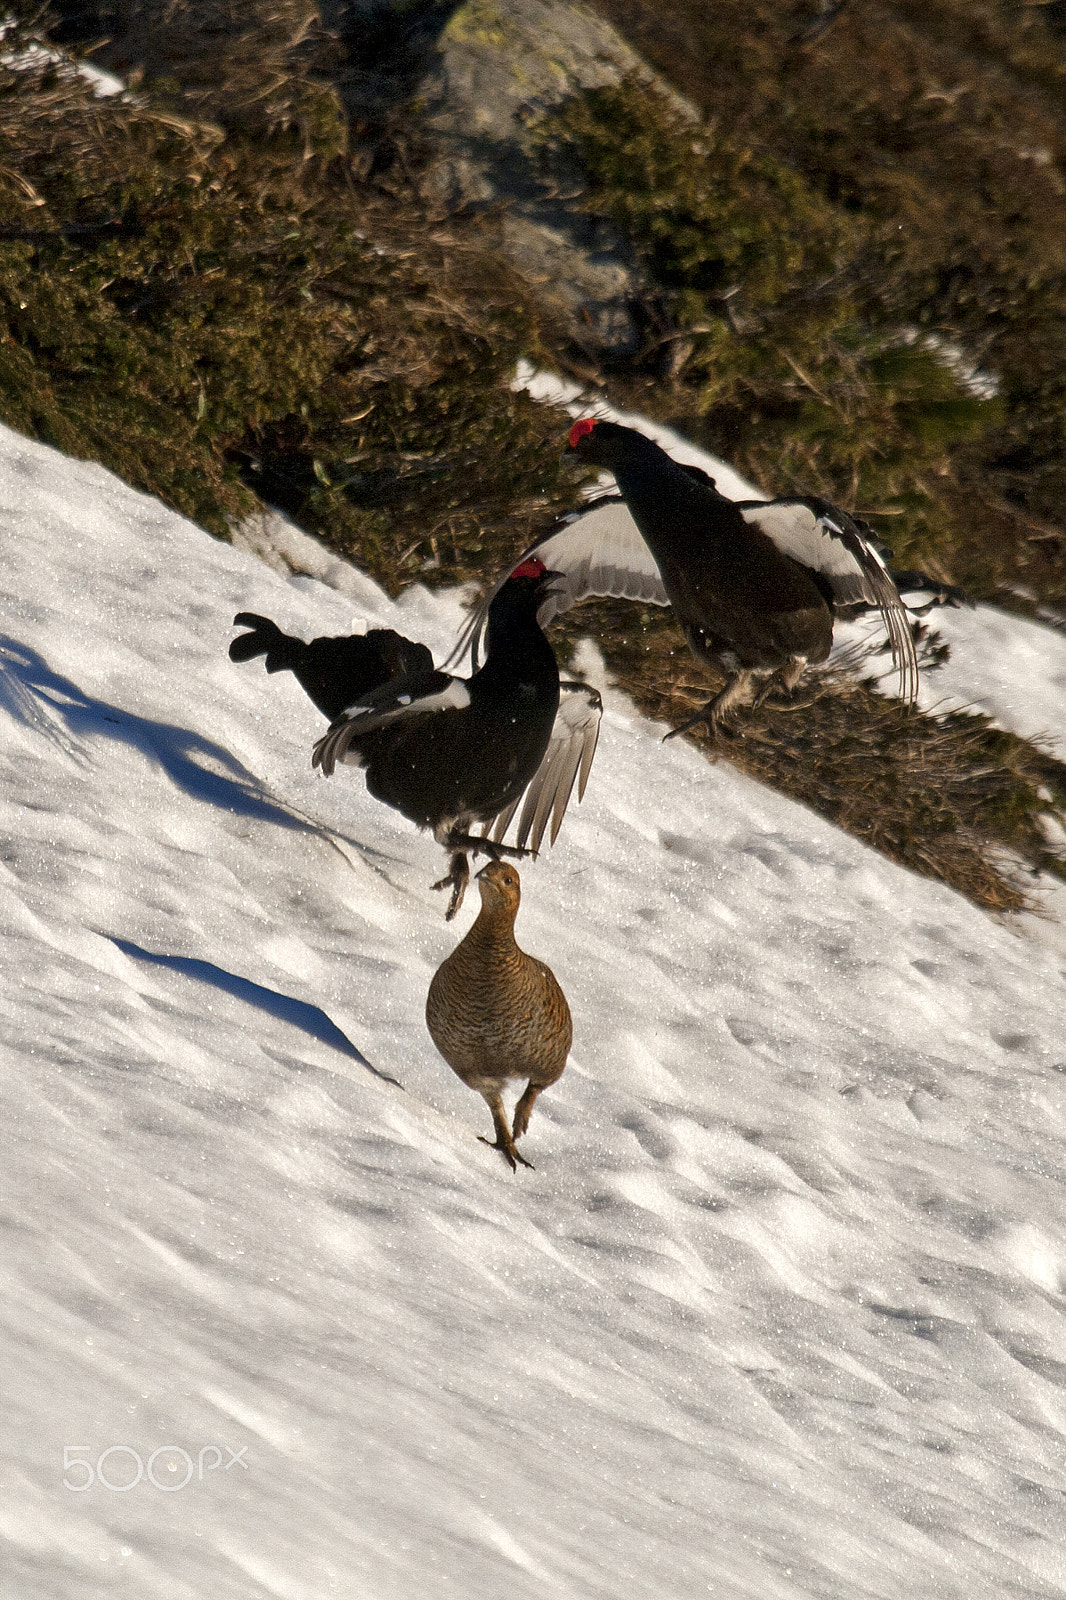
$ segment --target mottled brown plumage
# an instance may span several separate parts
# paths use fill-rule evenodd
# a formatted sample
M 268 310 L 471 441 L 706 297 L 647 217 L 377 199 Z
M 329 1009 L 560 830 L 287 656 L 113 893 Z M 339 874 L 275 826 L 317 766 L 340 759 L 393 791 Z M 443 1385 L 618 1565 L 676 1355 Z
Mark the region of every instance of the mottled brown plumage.
M 548 965 L 520 950 L 513 935 L 520 899 L 520 878 L 512 864 L 493 860 L 476 875 L 483 906 L 472 928 L 434 975 L 427 998 L 426 1022 L 436 1046 L 458 1076 L 484 1097 L 492 1113 L 496 1135 L 495 1144 L 516 1171 L 516 1163 L 532 1166 L 518 1151 L 514 1142 L 526 1132 L 535 1098 L 562 1075 L 572 1040 L 572 1021 L 565 995 Z M 501 1092 L 508 1079 L 529 1080 L 515 1107 L 512 1130 L 508 1125 Z

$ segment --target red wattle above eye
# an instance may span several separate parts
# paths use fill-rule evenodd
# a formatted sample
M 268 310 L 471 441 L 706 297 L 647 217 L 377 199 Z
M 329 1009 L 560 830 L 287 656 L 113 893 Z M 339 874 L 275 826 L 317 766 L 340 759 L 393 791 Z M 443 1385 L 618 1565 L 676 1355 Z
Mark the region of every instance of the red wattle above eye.
M 548 570 L 539 558 L 534 556 L 527 559 L 521 563 L 511 573 L 511 578 L 539 578 Z
M 596 425 L 595 419 L 585 418 L 575 423 L 571 429 L 568 437 L 568 441 L 571 448 L 575 447 L 579 439 L 594 429 Z

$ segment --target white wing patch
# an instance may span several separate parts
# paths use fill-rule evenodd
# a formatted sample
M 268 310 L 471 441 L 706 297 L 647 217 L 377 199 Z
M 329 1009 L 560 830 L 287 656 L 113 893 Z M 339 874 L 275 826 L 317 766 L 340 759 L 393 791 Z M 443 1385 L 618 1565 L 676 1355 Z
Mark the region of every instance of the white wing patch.
M 563 575 L 537 613 L 541 625 L 590 596 L 624 598 L 664 606 L 670 603 L 655 562 L 625 503 L 611 499 L 597 504 L 563 523 L 537 549 L 546 567 Z
M 560 574 L 538 608 L 537 621 L 544 628 L 553 618 L 590 597 L 626 598 L 666 607 L 670 603 L 653 557 L 623 502 L 613 499 L 597 502 L 591 508 L 566 519 L 541 541 L 529 548 L 519 560 L 537 556 L 550 571 Z M 489 605 L 507 580 L 509 572 L 502 577 L 469 618 L 446 664 L 454 664 L 470 647 L 472 664 L 476 668 Z
M 879 608 L 899 677 L 901 698 L 912 703 L 917 696 L 918 668 L 907 611 L 879 552 L 850 516 L 825 502 L 796 500 L 734 502 L 748 524 L 764 533 L 782 553 L 826 578 L 839 605 L 865 603 Z M 654 560 L 624 502 L 609 497 L 563 522 L 519 559 L 538 556 L 547 568 L 561 575 L 538 609 L 540 626 L 591 596 L 625 598 L 666 607 L 670 602 Z M 447 662 L 452 665 L 470 648 L 472 665 L 476 669 L 489 606 L 510 574 L 505 574 L 469 617 Z
M 878 550 L 848 514 L 818 501 L 738 502 L 744 520 L 767 536 L 782 553 L 827 579 L 836 601 L 843 605 L 861 602 L 877 606 L 886 630 L 899 679 L 899 696 L 909 703 L 917 698 L 918 666 L 906 608 Z
M 347 754 L 354 742 L 366 734 L 411 718 L 448 710 L 459 711 L 470 706 L 470 694 L 465 680 L 436 672 L 430 692 L 420 695 L 407 691 L 398 694 L 393 691 L 368 705 L 355 706 L 345 711 L 315 745 L 312 754 L 312 767 L 320 767 L 325 776 L 331 776 L 337 762 L 352 759 Z
M 739 504 L 740 510 L 746 522 L 765 534 L 782 553 L 828 578 L 836 596 L 841 602 L 874 601 L 874 596 L 864 575 L 863 567 L 844 541 L 842 529 L 801 502 L 776 504 L 772 503 Z M 870 556 L 883 566 L 871 547 Z
M 466 681 L 454 677 L 441 691 L 425 696 L 415 697 L 405 694 L 397 696 L 397 710 L 388 716 L 388 720 L 393 720 L 397 716 L 401 716 L 408 707 L 411 715 L 446 710 L 465 710 L 472 702 Z
M 538 851 L 550 818 L 549 844 L 555 843 L 576 779 L 579 803 L 583 797 L 597 744 L 603 704 L 598 691 L 585 684 L 562 682 L 560 686 L 560 703 L 550 740 L 539 768 L 522 796 L 483 827 L 483 835 L 499 843 L 503 840 L 520 804 L 522 808 L 515 837 L 516 845 Z

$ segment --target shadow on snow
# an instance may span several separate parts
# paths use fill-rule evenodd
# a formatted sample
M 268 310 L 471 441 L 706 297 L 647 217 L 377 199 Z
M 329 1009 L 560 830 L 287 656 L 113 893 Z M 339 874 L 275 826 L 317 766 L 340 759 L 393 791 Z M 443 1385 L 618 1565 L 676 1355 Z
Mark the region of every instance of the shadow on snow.
M 229 751 L 187 729 L 147 719 L 86 695 L 72 682 L 51 670 L 36 650 L 0 634 L 0 709 L 47 737 L 73 759 L 85 759 L 79 736 L 87 735 L 118 740 L 138 750 L 161 767 L 175 785 L 195 799 L 247 817 L 302 831 L 317 832 L 313 824 L 266 797 L 257 779 Z
M 320 1008 L 284 995 L 227 971 L 205 960 L 160 954 L 148 951 L 127 940 L 108 935 L 111 941 L 125 954 L 133 959 L 164 967 L 210 985 L 255 1007 L 270 1016 L 296 1027 L 314 1039 L 340 1051 L 363 1066 L 376 1077 L 399 1088 L 404 1087 L 396 1079 L 374 1067 L 360 1051 Z

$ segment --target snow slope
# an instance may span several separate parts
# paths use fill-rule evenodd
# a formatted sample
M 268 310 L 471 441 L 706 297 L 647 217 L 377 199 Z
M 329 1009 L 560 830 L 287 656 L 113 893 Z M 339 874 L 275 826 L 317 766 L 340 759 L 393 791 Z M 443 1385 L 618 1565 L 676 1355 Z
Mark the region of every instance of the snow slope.
M 344 595 L 306 578 L 287 580 L 89 466 L 0 430 L 1 942 L 3 1480 L 4 1600 L 261 1600 L 571 1597 L 888 1600 L 1066 1596 L 1066 1056 L 1063 961 L 1049 948 L 880 858 L 799 807 L 660 734 L 611 692 L 589 792 L 552 851 L 523 870 L 522 944 L 551 963 L 571 998 L 577 1040 L 566 1076 L 539 1101 L 517 1177 L 480 1142 L 489 1113 L 436 1056 L 421 1019 L 428 979 L 461 930 L 444 925 L 437 846 L 366 795 L 357 772 L 322 782 L 308 765 L 320 718 L 291 680 L 226 660 L 232 613 L 257 609 L 305 635 L 389 622 L 443 650 L 459 625 L 459 599 L 412 591 L 395 606 L 355 573 Z M 1006 624 L 997 653 L 1004 673 L 1023 636 Z

